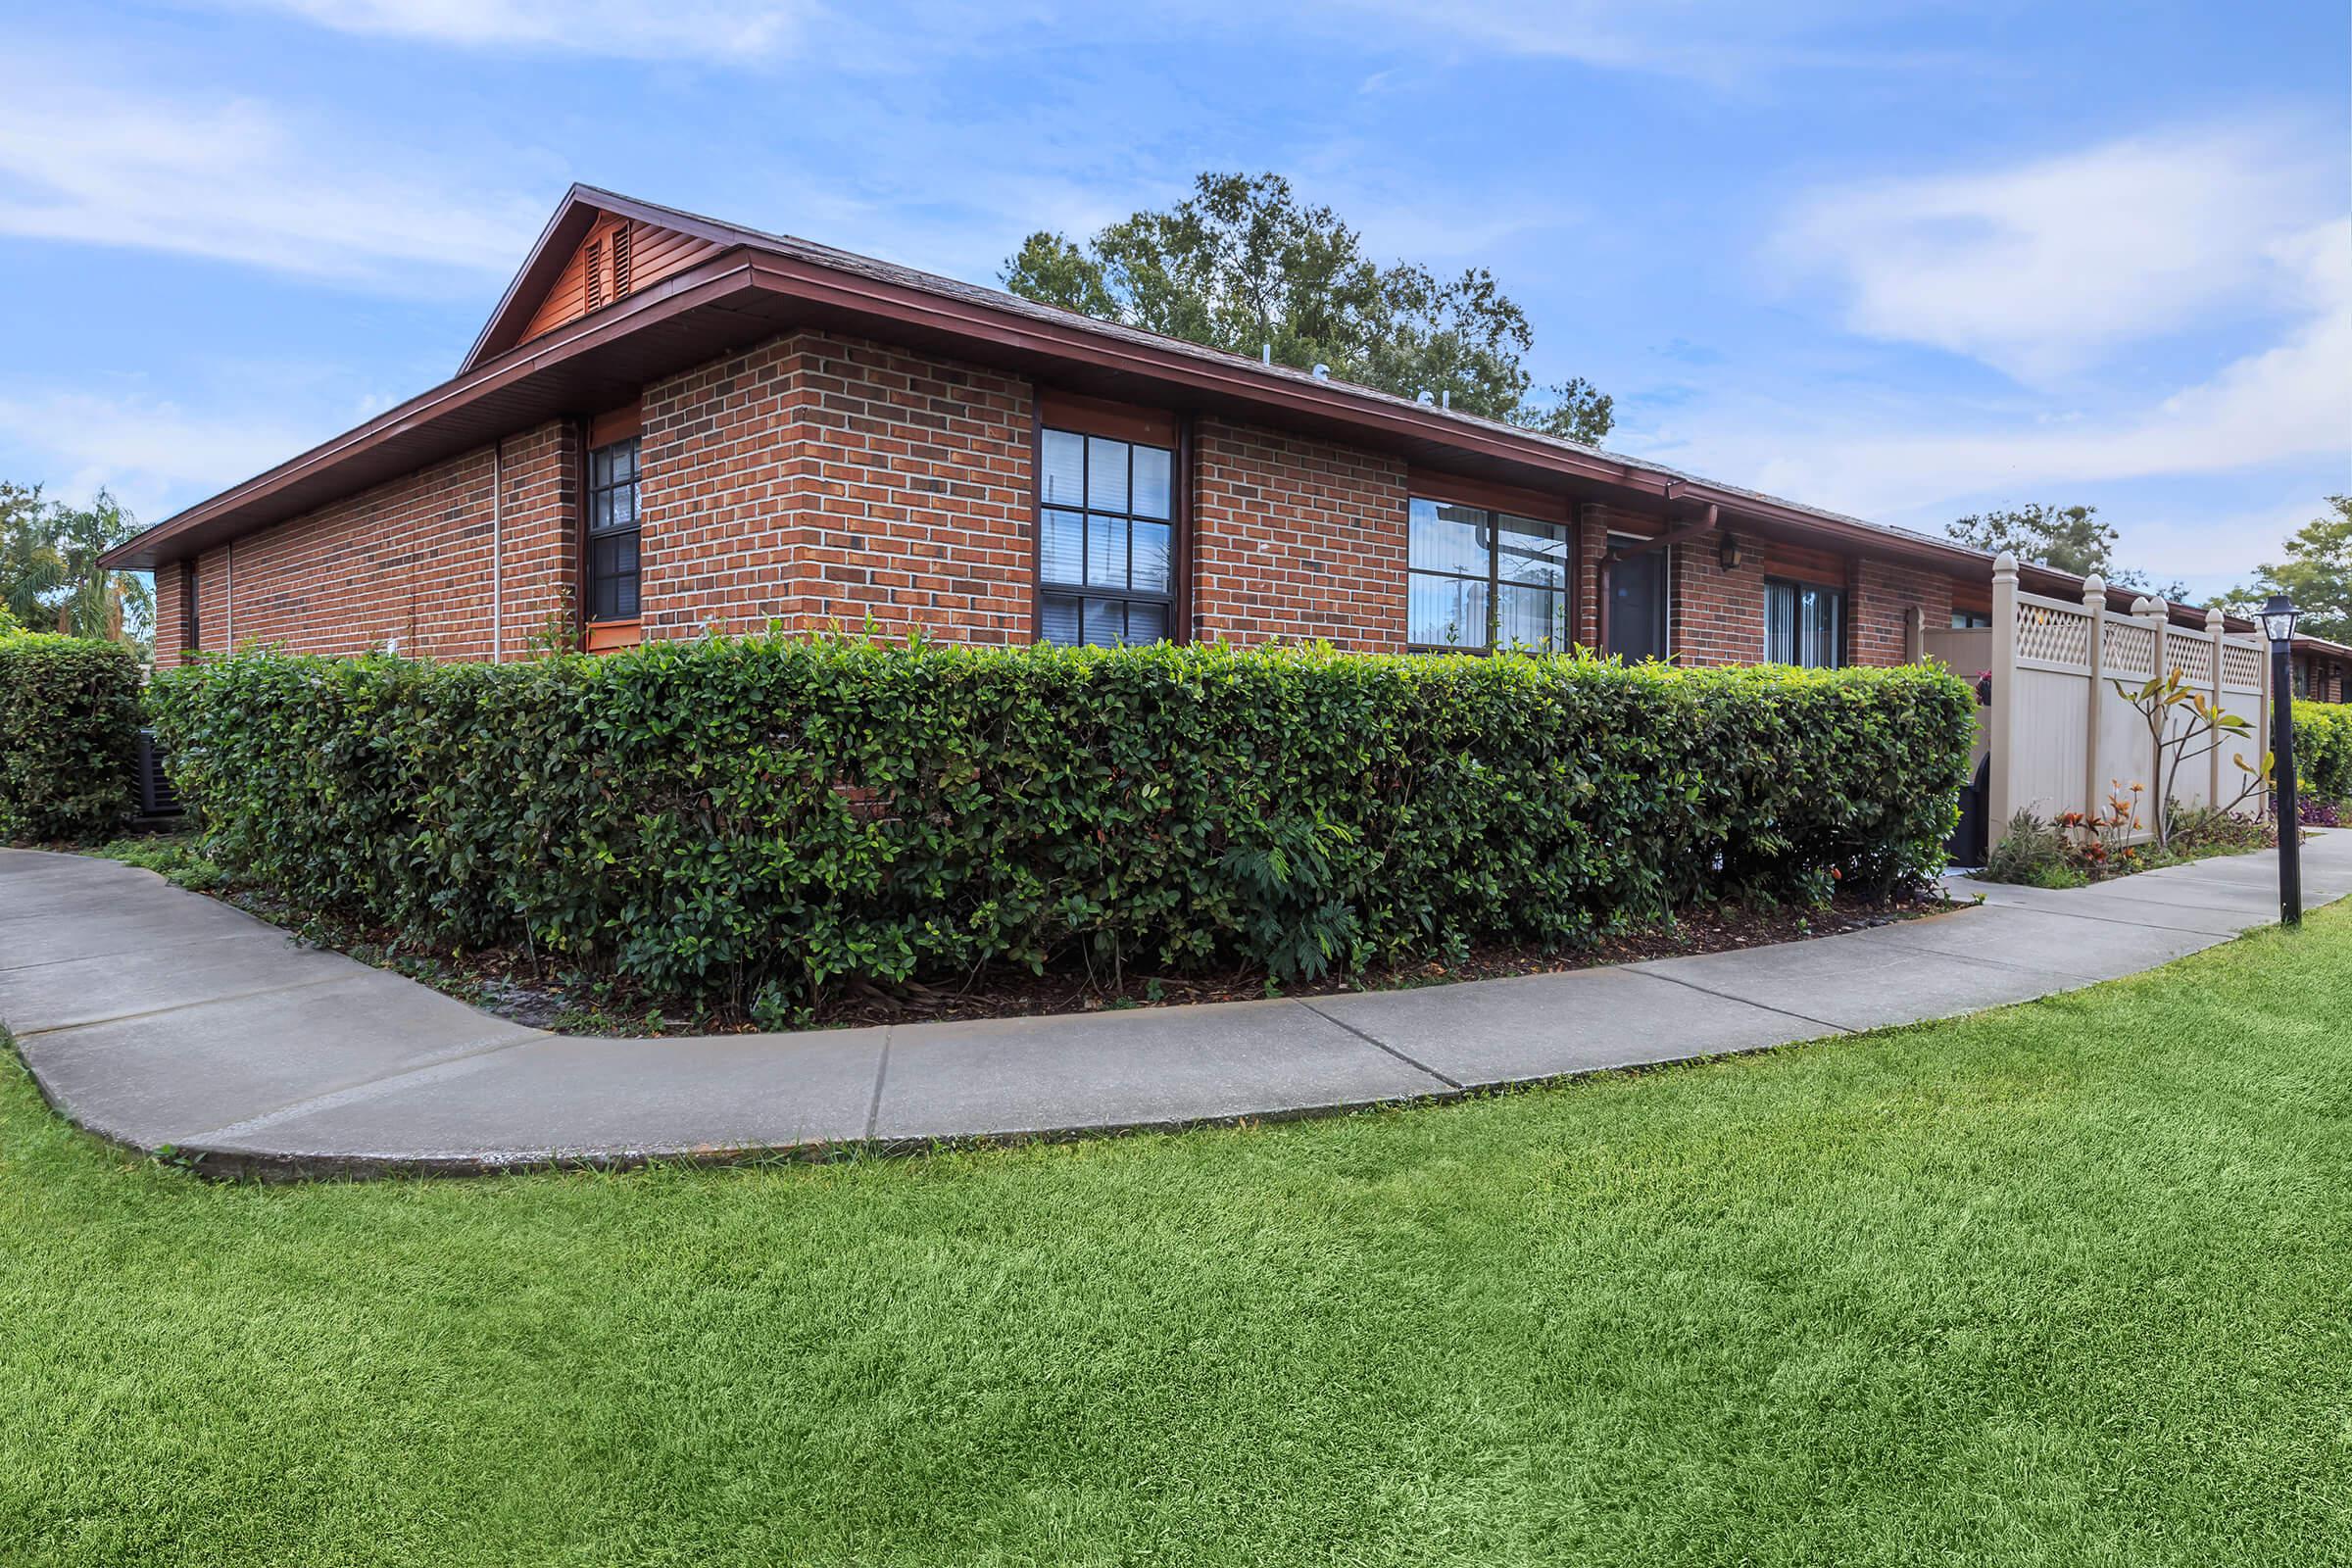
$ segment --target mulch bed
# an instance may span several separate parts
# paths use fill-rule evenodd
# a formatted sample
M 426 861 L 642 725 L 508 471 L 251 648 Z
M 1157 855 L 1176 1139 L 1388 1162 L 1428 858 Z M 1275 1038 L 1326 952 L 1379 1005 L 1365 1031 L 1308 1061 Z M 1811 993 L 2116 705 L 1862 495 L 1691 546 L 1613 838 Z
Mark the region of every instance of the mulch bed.
M 1431 962 L 1371 970 L 1354 978 L 1272 988 L 1261 971 L 1179 977 L 1127 974 L 1120 985 L 1078 971 L 1034 975 L 1019 969 L 983 970 L 963 984 L 876 986 L 858 981 L 826 1000 L 809 1021 L 820 1027 L 1030 1016 L 1284 996 L 1306 997 L 1583 969 L 1596 966 L 1739 950 L 1861 930 L 1966 906 L 1933 892 L 1921 897 L 1876 902 L 1842 894 L 1827 908 L 1711 906 L 1688 911 L 1672 924 L 1611 937 L 1568 953 L 1500 945 L 1477 948 L 1457 964 Z M 637 1036 L 753 1032 L 758 1026 L 740 1014 L 682 1015 L 663 1012 L 655 1002 L 621 983 L 559 970 L 512 948 L 428 952 L 396 943 L 390 933 L 308 918 L 266 894 L 229 890 L 213 895 L 318 943 L 412 977 L 515 1022 L 571 1034 Z

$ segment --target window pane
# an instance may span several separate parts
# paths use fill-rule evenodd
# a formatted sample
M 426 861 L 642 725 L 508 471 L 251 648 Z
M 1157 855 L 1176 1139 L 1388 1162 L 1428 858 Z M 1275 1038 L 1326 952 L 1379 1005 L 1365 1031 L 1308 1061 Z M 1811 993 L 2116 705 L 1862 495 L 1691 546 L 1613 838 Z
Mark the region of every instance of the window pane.
M 591 486 L 606 486 L 612 483 L 612 473 L 613 450 L 609 447 L 595 449 L 591 454 Z
M 1062 511 L 1046 511 L 1041 517 L 1041 575 L 1046 582 L 1074 583 L 1083 582 L 1083 554 L 1085 521 L 1082 514 Z
M 1414 499 L 1410 504 L 1409 565 L 1419 569 L 1453 571 L 1483 577 L 1489 569 L 1485 512 Z
M 631 438 L 616 445 L 614 453 L 615 462 L 614 474 L 616 479 L 633 479 L 637 476 L 641 446 L 638 438 Z
M 1080 603 L 1075 597 L 1048 596 L 1043 601 L 1041 612 L 1041 639 L 1046 642 L 1065 646 L 1075 646 L 1080 640 Z
M 1498 574 L 1502 580 L 1564 589 L 1567 581 L 1568 550 L 1566 526 L 1506 515 L 1497 517 Z
M 1087 599 L 1084 608 L 1084 639 L 1087 644 L 1097 646 L 1113 646 L 1125 641 L 1125 606 L 1117 600 Z
M 1804 590 L 1806 638 L 1805 662 L 1812 667 L 1835 667 L 1839 662 L 1839 614 L 1841 596 L 1831 591 L 1809 588 Z
M 636 524 L 639 487 L 632 479 L 616 486 L 611 494 L 612 508 L 611 514 L 613 527 L 632 527 Z
M 591 533 L 607 530 L 612 526 L 612 495 L 610 490 L 595 490 L 590 493 L 588 526 Z
M 1138 521 L 1131 525 L 1132 555 L 1132 586 L 1140 590 L 1168 593 L 1172 577 L 1172 530 L 1169 524 Z
M 1087 440 L 1087 504 L 1093 508 L 1124 512 L 1128 505 L 1128 447 L 1126 443 L 1090 436 Z
M 1172 453 L 1166 449 L 1136 445 L 1133 449 L 1133 492 L 1131 511 L 1139 516 L 1166 519 L 1171 516 L 1171 488 Z
M 1087 518 L 1087 553 L 1085 580 L 1089 585 L 1128 587 L 1127 527 L 1126 519 L 1089 514 Z
M 629 618 L 639 613 L 639 555 L 637 535 L 624 533 L 593 540 L 590 546 L 589 578 L 590 618 L 596 619 Z
M 1044 503 L 1082 507 L 1084 501 L 1085 438 L 1055 429 L 1043 432 L 1040 483 L 1040 498 Z
M 1488 644 L 1488 586 L 1485 581 L 1433 576 L 1415 572 L 1409 578 L 1408 640 L 1414 644 L 1441 647 L 1485 648 Z
M 1555 591 L 1507 583 L 1500 586 L 1498 645 L 1556 650 L 1567 644 L 1565 594 Z
M 1766 612 L 1766 662 L 1786 664 L 1796 662 L 1795 597 L 1793 588 L 1788 584 L 1767 583 L 1765 590 Z
M 1145 644 L 1165 640 L 1167 633 L 1167 607 L 1159 604 L 1131 601 L 1127 607 L 1127 638 L 1131 644 Z

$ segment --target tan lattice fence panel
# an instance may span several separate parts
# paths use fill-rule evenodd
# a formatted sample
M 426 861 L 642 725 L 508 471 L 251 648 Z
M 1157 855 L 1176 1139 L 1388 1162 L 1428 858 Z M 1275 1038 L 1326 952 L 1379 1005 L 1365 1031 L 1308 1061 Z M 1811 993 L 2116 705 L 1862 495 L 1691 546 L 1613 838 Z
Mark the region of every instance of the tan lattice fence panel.
M 2083 612 L 2021 597 L 2016 612 L 2018 658 L 2077 670 L 2087 670 L 2089 663 L 2089 618 Z
M 2243 691 L 2259 691 L 2263 683 L 2263 656 L 2258 647 L 2231 641 L 2225 643 L 2223 654 L 2223 679 L 2225 688 Z
M 2143 623 L 2111 616 L 2105 627 L 2103 657 L 2105 669 L 2113 677 L 2144 680 L 2154 675 L 2156 638 L 2153 628 Z

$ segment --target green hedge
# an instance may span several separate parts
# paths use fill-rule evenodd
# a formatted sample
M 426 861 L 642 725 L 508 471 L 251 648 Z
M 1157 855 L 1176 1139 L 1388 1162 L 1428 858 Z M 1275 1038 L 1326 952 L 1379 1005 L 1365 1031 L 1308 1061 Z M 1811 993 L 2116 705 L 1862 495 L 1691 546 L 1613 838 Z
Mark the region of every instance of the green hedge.
M 2338 803 L 2352 801 L 2352 705 L 2297 701 L 2293 703 L 2294 744 L 2298 790 L 2310 797 Z
M 1933 873 L 1954 822 L 1976 706 L 1968 687 L 1937 670 L 1637 669 L 1582 658 L 1361 657 L 1321 650 L 1002 650 L 755 638 L 667 643 L 625 654 L 493 665 L 245 655 L 165 674 L 153 710 L 182 795 L 204 812 L 210 851 L 232 868 L 306 900 L 446 941 L 528 940 L 674 994 L 750 1003 L 767 1016 L 845 977 L 941 977 L 994 962 L 1197 967 L 1247 961 L 1285 978 L 1492 939 L 1573 944 L 1718 895 L 1818 900 L 1838 876 L 1878 889 Z
M 136 654 L 118 642 L 0 630 L 0 842 L 88 839 L 114 831 L 136 805 L 133 774 L 141 671 Z

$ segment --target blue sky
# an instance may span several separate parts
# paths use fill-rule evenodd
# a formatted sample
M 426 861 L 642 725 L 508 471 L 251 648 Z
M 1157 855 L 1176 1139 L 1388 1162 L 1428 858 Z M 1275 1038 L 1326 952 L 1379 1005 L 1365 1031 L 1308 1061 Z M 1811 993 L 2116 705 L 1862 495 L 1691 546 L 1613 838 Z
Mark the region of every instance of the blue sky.
M 2352 479 L 2352 24 L 2342 0 L 2196 5 L 1699 0 L 1463 3 L 838 5 L 742 0 L 234 0 L 54 7 L 0 0 L 13 59 L 0 134 L 0 474 L 76 498 L 104 482 L 153 521 L 449 375 L 564 187 L 573 178 L 987 282 L 1030 228 L 1077 231 L 1178 197 L 1200 169 L 1275 170 L 1356 223 L 1378 257 L 1491 267 L 1535 321 L 1539 380 L 1585 374 L 1618 398 L 1617 449 L 1885 521 L 1936 529 L 1962 513 L 2024 501 L 2092 502 L 2123 530 L 2125 562 L 2206 592 L 2231 583 Z

